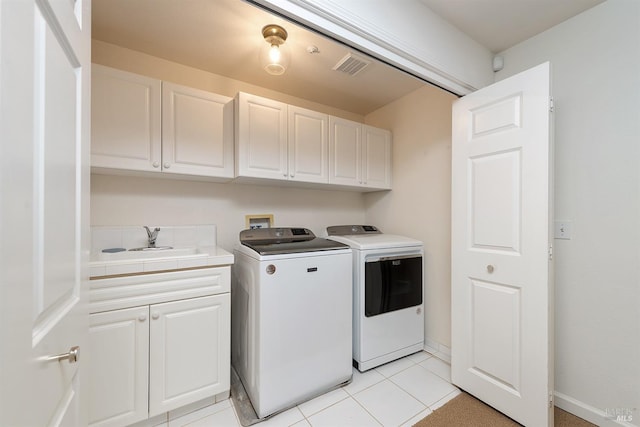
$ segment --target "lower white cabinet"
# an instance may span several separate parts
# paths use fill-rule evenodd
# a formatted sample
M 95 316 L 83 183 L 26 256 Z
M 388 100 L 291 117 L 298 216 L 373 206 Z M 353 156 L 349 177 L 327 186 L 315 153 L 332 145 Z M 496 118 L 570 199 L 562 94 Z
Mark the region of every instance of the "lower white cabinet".
M 91 350 L 90 373 L 90 426 L 125 426 L 229 390 L 230 386 L 230 293 L 221 294 L 90 314 L 90 342 Z
M 149 361 L 149 306 L 144 306 L 101 313 L 90 315 L 89 343 L 91 351 L 89 374 L 90 380 L 89 423 L 93 426 L 122 426 L 146 419 L 148 415 Z
M 222 392 L 230 389 L 230 293 L 225 294 L 160 304 L 150 306 L 149 375 L 149 416 L 154 416 Z

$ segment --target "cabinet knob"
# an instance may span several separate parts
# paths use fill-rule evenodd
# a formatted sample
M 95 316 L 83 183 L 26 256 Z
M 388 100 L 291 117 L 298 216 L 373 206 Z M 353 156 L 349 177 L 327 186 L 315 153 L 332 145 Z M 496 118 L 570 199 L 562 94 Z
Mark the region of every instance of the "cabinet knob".
M 159 313 L 155 312 L 157 313 L 153 313 L 152 315 L 152 319 L 156 320 L 159 319 L 160 316 Z
M 492 265 L 487 265 L 487 272 L 491 274 L 492 273 L 494 272 L 494 266 Z
M 166 162 L 165 162 L 163 166 L 164 169 L 169 169 L 170 167 L 170 163 Z
M 289 177 L 294 178 L 295 175 L 293 173 L 289 175 L 291 176 Z
M 157 162 L 153 162 L 152 165 L 154 168 L 158 168 L 160 166 L 159 162 L 155 161 Z
M 146 321 L 147 317 L 146 315 L 140 315 L 138 318 L 139 321 L 142 322 Z

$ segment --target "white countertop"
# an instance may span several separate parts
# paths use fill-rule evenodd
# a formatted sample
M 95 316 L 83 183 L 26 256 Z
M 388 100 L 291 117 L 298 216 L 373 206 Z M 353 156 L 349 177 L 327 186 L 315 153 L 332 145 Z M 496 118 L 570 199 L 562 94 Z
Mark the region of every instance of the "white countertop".
M 172 270 L 222 266 L 234 264 L 234 258 L 233 254 L 217 246 L 204 247 L 177 247 L 172 250 L 147 252 L 143 251 L 133 253 L 129 251 L 112 254 L 107 254 L 100 252 L 92 252 L 90 258 L 90 278 L 128 274 L 148 273 Z

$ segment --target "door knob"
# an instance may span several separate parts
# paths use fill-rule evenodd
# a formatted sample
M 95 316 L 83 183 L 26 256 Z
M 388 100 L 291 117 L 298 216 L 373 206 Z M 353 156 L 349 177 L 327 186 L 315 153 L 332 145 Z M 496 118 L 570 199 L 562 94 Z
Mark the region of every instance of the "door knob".
M 50 356 L 46 357 L 46 361 L 56 361 L 61 362 L 59 361 L 67 360 L 71 363 L 75 363 L 79 359 L 80 351 L 80 346 L 74 346 L 70 348 L 69 352 L 60 354 L 54 356 Z
M 164 169 L 169 169 L 171 165 L 170 164 L 169 162 L 165 162 L 163 166 Z
M 487 265 L 487 272 L 491 274 L 492 273 L 494 272 L 494 266 L 492 265 Z

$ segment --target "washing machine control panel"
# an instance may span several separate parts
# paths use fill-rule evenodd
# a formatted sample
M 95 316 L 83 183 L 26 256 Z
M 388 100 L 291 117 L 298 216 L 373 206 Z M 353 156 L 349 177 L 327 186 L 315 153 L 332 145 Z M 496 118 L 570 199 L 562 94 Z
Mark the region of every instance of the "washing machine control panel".
M 242 243 L 257 242 L 271 242 L 275 243 L 290 240 L 294 240 L 298 241 L 303 240 L 311 240 L 315 238 L 315 236 L 311 230 L 304 228 L 282 227 L 276 228 L 260 228 L 244 230 L 240 232 L 240 240 Z
M 371 225 L 340 225 L 338 226 L 333 226 L 327 227 L 327 232 L 329 236 L 356 235 L 379 234 L 383 233 L 376 227 Z

